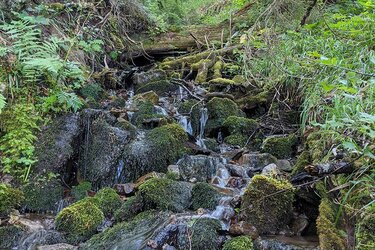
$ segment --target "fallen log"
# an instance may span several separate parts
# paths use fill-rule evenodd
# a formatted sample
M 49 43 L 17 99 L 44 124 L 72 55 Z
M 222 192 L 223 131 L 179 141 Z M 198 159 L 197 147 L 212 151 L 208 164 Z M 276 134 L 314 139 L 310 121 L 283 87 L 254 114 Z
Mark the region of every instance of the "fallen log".
M 352 163 L 342 162 L 338 162 L 340 163 L 326 163 L 311 165 L 309 165 L 304 168 L 306 172 L 310 174 L 311 175 L 320 177 L 323 176 L 327 175 L 346 174 L 351 173 L 354 171 L 354 167 Z

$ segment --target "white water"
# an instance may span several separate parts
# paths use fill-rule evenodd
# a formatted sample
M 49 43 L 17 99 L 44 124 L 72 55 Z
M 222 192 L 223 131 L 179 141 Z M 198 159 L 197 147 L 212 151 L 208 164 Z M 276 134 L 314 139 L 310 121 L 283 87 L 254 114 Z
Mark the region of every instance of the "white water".
M 188 134 L 193 135 L 193 129 L 191 123 L 188 118 L 189 117 L 185 116 L 180 115 L 178 119 L 178 121 L 179 123 Z
M 204 135 L 205 129 L 208 119 L 208 112 L 207 108 L 201 108 L 200 111 L 200 120 L 199 135 L 197 141 L 197 145 L 201 147 L 206 149 L 206 145 L 204 143 L 203 138 L 204 140 Z
M 232 199 L 232 197 L 225 197 L 221 198 L 218 205 L 214 211 L 210 214 L 212 217 L 217 219 L 223 222 L 224 224 L 223 230 L 229 230 L 230 224 L 230 220 L 235 214 L 235 212 L 230 203 Z

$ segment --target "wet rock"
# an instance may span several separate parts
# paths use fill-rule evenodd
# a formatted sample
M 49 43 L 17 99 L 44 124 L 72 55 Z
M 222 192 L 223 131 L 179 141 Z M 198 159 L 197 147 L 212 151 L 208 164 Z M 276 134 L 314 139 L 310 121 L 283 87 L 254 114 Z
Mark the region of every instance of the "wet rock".
M 128 221 L 132 219 L 144 209 L 144 205 L 143 202 L 142 197 L 138 196 L 132 196 L 122 203 L 121 207 L 115 211 L 114 216 L 115 221 L 118 222 Z
M 293 235 L 301 236 L 302 232 L 308 227 L 309 223 L 308 217 L 306 215 L 302 214 L 301 214 L 297 216 L 299 217 L 294 218 L 291 224 L 291 228 Z
M 265 153 L 247 153 L 242 155 L 238 161 L 240 165 L 244 165 L 243 166 L 251 169 L 252 170 L 259 171 L 263 169 L 266 166 L 272 163 L 276 163 L 277 159 L 273 156 L 271 154 Z
M 169 165 L 168 168 L 168 173 L 172 173 L 175 174 L 178 178 L 180 177 L 180 173 L 179 166 L 177 165 Z
M 135 184 L 133 183 L 127 183 L 123 184 L 116 184 L 112 187 L 115 189 L 118 194 L 128 196 L 134 193 L 135 189 Z
M 272 163 L 273 164 L 270 164 L 264 167 L 261 173 L 263 175 L 269 176 L 272 177 L 280 176 L 281 174 L 281 172 L 276 164 Z
M 243 198 L 243 202 L 241 206 L 241 216 L 244 220 L 257 228 L 259 234 L 274 234 L 287 225 L 291 219 L 292 205 L 294 198 L 293 187 L 287 180 L 278 180 L 262 175 L 257 175 L 253 177 L 251 182 L 246 189 Z
M 153 81 L 139 87 L 137 87 L 136 92 L 137 93 L 142 93 L 150 91 L 154 91 L 156 94 L 161 95 L 178 90 L 178 85 L 173 84 L 171 81 L 167 80 L 161 80 L 157 81 Z
M 221 196 L 212 186 L 206 183 L 198 183 L 193 187 L 192 192 L 192 209 L 195 210 L 201 208 L 213 210 L 216 206 L 218 203 L 218 201 Z
M 135 181 L 135 188 L 138 189 L 140 185 L 141 185 L 146 182 L 146 181 L 151 179 L 154 178 L 164 178 L 165 176 L 165 174 L 161 173 L 154 172 L 150 172 L 150 173 L 144 175 L 139 178 Z
M 291 157 L 293 155 L 294 147 L 296 146 L 297 142 L 297 138 L 295 135 L 291 134 L 292 135 L 280 135 L 267 137 L 263 142 L 262 147 L 262 151 L 266 153 L 272 153 L 275 157 L 283 159 Z
M 316 239 L 312 238 L 313 239 L 308 238 L 298 237 L 291 237 L 278 236 L 274 237 L 270 237 L 258 239 L 253 242 L 254 244 L 254 250 L 318 250 L 318 242 Z
M 220 246 L 220 240 L 218 232 L 221 228 L 221 225 L 219 221 L 214 219 L 206 218 L 202 218 L 196 220 L 190 230 L 191 230 L 191 236 L 192 234 L 191 243 L 191 248 L 194 249 L 207 249 L 211 250 L 216 249 Z
M 133 84 L 135 84 L 137 86 L 142 86 L 148 83 L 156 81 L 163 80 L 167 78 L 165 71 L 161 70 L 151 70 L 151 71 L 136 73 L 134 74 L 132 78 Z
M 283 159 L 282 160 L 278 160 L 276 163 L 276 164 L 280 170 L 287 172 L 291 172 L 293 168 L 290 162 L 290 161 Z
M 22 230 L 30 233 L 31 232 L 35 232 L 40 231 L 44 229 L 44 227 L 40 221 L 34 221 L 20 216 L 16 214 L 12 214 L 10 217 L 9 224 L 17 226 L 21 228 L 22 228 Z
M 133 97 L 135 103 L 144 102 L 151 102 L 153 105 L 157 105 L 159 102 L 159 96 L 153 91 L 148 91 L 150 92 L 146 92 L 141 94 L 139 94 Z
M 249 223 L 245 221 L 240 221 L 240 222 L 232 224 L 231 225 L 229 231 L 230 234 L 233 235 L 246 235 L 250 236 L 253 240 L 257 239 L 259 236 L 259 235 L 256 228 Z
M 190 178 L 195 178 L 196 180 L 201 182 L 205 182 L 211 179 L 215 174 L 219 168 L 223 168 L 224 166 L 221 158 L 201 155 L 192 156 L 190 155 L 186 155 L 178 161 L 177 164 L 179 167 L 182 179 L 186 181 L 192 179 Z
M 61 243 L 66 241 L 62 235 L 62 234 L 56 231 L 52 230 L 41 230 L 39 231 L 33 232 L 29 234 L 24 235 L 20 240 L 18 244 L 18 249 L 36 249 L 37 246 L 42 245 L 49 245 Z
M 228 181 L 226 187 L 241 189 L 246 186 L 248 182 L 247 180 L 240 177 L 230 177 Z
M 37 246 L 36 250 L 75 250 L 79 248 L 65 243 L 60 243 L 58 244 L 51 245 Z
M 231 164 L 226 164 L 225 166 L 228 170 L 231 176 L 238 177 L 246 178 L 247 176 L 247 174 L 245 168 L 242 166 Z
M 24 233 L 22 229 L 20 227 L 14 226 L 4 226 L 0 227 L 0 249 L 13 249 L 17 244 L 21 238 Z

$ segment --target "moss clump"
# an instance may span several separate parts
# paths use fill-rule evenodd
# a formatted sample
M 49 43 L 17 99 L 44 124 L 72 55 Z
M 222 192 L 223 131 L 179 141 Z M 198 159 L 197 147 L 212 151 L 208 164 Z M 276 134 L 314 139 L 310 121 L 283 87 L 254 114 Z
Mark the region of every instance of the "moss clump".
M 306 150 L 305 150 L 298 156 L 295 164 L 293 168 L 292 174 L 295 174 L 299 172 L 304 170 L 304 167 L 310 164 L 311 162 L 310 153 Z
M 244 85 L 246 82 L 247 81 L 245 77 L 241 75 L 238 75 L 234 76 L 232 80 L 237 84 L 242 85 Z
M 241 109 L 246 110 L 250 110 L 258 108 L 256 107 L 261 107 L 266 105 L 269 103 L 271 95 L 266 91 L 264 91 L 254 95 L 250 95 L 237 100 L 236 102 L 240 107 Z
M 319 216 L 317 220 L 317 227 L 319 239 L 320 248 L 324 250 L 333 249 L 346 249 L 345 241 L 339 232 L 335 225 L 335 212 L 332 207 L 333 205 L 327 198 L 323 198 L 319 207 Z
M 80 91 L 82 96 L 90 101 L 94 102 L 95 103 L 99 101 L 104 98 L 105 98 L 105 92 L 103 88 L 98 84 L 89 84 L 84 86 L 83 86 Z
M 4 184 L 0 184 L 0 216 L 6 216 L 13 209 L 21 205 L 21 203 L 24 199 L 24 196 L 22 191 L 18 189 L 13 188 Z
M 358 249 L 368 250 L 375 249 L 375 236 L 374 232 L 375 226 L 375 205 L 373 202 L 371 205 L 367 207 L 359 217 L 359 221 L 356 226 L 356 233 L 357 245 Z
M 274 155 L 275 157 L 283 159 L 291 157 L 293 154 L 293 148 L 296 146 L 297 142 L 297 137 L 293 134 L 285 136 L 274 136 L 266 138 L 263 143 L 262 147 L 262 151 Z
M 73 186 L 71 192 L 72 195 L 76 201 L 80 200 L 86 197 L 87 195 L 87 191 L 91 190 L 92 188 L 92 184 L 90 182 L 86 181 L 85 181 L 81 183 L 80 182 L 77 186 Z
M 220 152 L 219 144 L 216 139 L 210 138 L 206 138 L 204 141 L 204 143 L 207 148 L 208 149 L 215 152 Z
M 242 147 L 246 146 L 246 145 L 248 138 L 249 137 L 239 134 L 236 134 L 232 135 L 225 137 L 224 142 L 231 145 L 236 145 Z
M 225 242 L 225 243 L 223 246 L 223 250 L 252 250 L 253 248 L 253 244 L 251 238 L 247 236 L 240 236 L 231 239 Z
M 220 199 L 220 194 L 210 185 L 206 183 L 198 183 L 193 187 L 192 192 L 192 210 L 196 210 L 200 208 L 210 209 L 212 210 L 216 207 L 219 197 Z
M 75 243 L 86 240 L 95 234 L 97 227 L 104 221 L 104 216 L 102 212 L 94 203 L 92 199 L 86 198 L 69 206 L 63 209 L 56 217 L 55 223 L 57 230 L 65 232 L 67 235 L 68 242 Z
M 159 101 L 159 97 L 154 91 L 150 91 L 148 92 L 147 92 L 134 96 L 134 101 L 137 103 L 145 102 L 149 102 L 153 104 L 153 105 L 157 105 Z
M 142 126 L 142 122 L 143 124 L 144 120 L 154 118 L 163 118 L 164 116 L 159 114 L 155 114 L 154 111 L 154 106 L 151 101 L 146 101 L 144 102 L 140 102 L 137 107 L 138 107 L 138 111 L 134 113 L 133 117 L 132 118 L 132 123 L 136 125 L 137 126 Z
M 63 188 L 60 183 L 56 180 L 47 181 L 43 182 L 41 181 L 31 182 L 23 187 L 22 190 L 24 193 L 25 199 L 23 203 L 26 209 L 38 212 L 56 211 L 58 202 L 63 198 Z
M 228 131 L 230 135 L 225 138 L 225 142 L 229 144 L 242 146 L 243 147 L 246 143 L 248 139 L 252 134 L 256 132 L 258 125 L 258 124 L 255 120 L 242 117 L 232 116 L 231 116 L 224 120 L 223 126 L 228 130 Z
M 220 57 L 219 60 L 214 64 L 213 69 L 213 78 L 222 78 L 222 72 L 221 72 L 224 65 L 224 64 Z
M 236 85 L 236 82 L 230 79 L 222 78 L 215 78 L 211 80 L 210 79 L 209 84 L 222 85 Z
M 260 234 L 275 233 L 284 226 L 288 224 L 292 210 L 292 205 L 294 198 L 293 187 L 287 180 L 278 180 L 262 175 L 256 175 L 252 178 L 252 182 L 248 186 L 243 197 L 243 202 L 241 208 L 242 212 L 242 216 L 246 221 L 255 226 Z
M 192 249 L 201 249 L 214 250 L 218 249 L 219 241 L 219 237 L 218 230 L 222 229 L 221 228 L 221 225 L 219 221 L 215 219 L 205 218 L 201 218 L 203 219 L 198 219 L 194 221 L 192 226 L 191 229 L 191 245 Z
M 121 207 L 116 210 L 114 214 L 114 218 L 116 222 L 128 221 L 129 220 L 136 216 L 137 214 L 141 212 L 143 208 L 143 203 L 141 198 L 140 200 L 140 196 L 134 196 L 132 197 L 131 197 L 123 203 L 122 203 Z
M 16 246 L 18 242 L 21 238 L 23 234 L 23 232 L 21 228 L 14 226 L 2 226 L 4 227 L 0 227 L 0 249 L 12 249 Z
M 178 86 L 174 84 L 167 80 L 161 80 L 159 81 L 151 82 L 142 86 L 137 89 L 136 88 L 136 93 L 142 93 L 146 92 L 153 91 L 158 95 L 166 94 L 168 92 L 176 91 L 178 88 Z
M 206 130 L 208 134 L 211 134 L 213 130 L 215 130 L 222 127 L 225 119 L 231 116 L 236 116 L 240 114 L 240 113 L 236 104 L 236 103 L 231 100 L 227 98 L 220 98 L 216 97 L 212 99 L 207 103 L 207 104 L 209 119 L 207 123 Z
M 187 135 L 183 128 L 177 124 L 169 124 L 164 126 L 156 128 L 150 131 L 148 135 L 147 134 L 147 139 L 151 145 L 153 149 L 153 153 L 155 154 L 155 160 L 154 165 L 161 167 L 159 169 L 163 169 L 172 164 L 184 154 L 187 150 L 184 144 L 188 139 Z
M 94 202 L 97 207 L 101 210 L 106 217 L 109 217 L 113 215 L 114 211 L 115 211 L 120 207 L 122 202 L 120 197 L 113 188 L 102 188 L 94 197 Z
M 173 180 L 161 178 L 152 178 L 141 185 L 137 194 L 142 198 L 145 210 L 155 209 L 162 210 L 170 210 L 176 212 L 181 212 L 189 207 L 191 196 L 191 189 L 187 183 L 173 181 Z

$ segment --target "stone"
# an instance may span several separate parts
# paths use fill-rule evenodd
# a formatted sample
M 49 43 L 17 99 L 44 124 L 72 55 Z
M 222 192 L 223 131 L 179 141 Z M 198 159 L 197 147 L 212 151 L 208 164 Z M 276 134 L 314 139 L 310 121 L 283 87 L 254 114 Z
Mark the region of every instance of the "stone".
M 37 245 L 36 250 L 74 250 L 78 249 L 78 247 L 64 243 L 60 243 L 58 244 L 50 245 L 38 246 Z
M 225 242 L 222 249 L 225 250 L 253 250 L 253 245 L 252 241 L 249 237 L 245 236 L 240 236 L 231 239 Z
M 191 206 L 193 210 L 197 210 L 200 208 L 213 210 L 216 206 L 218 203 L 219 199 L 221 196 L 217 190 L 210 185 L 211 184 L 201 182 L 201 183 L 196 184 L 192 189 L 192 204 Z
M 276 177 L 281 175 L 281 173 L 276 164 L 272 163 L 273 164 L 270 164 L 264 167 L 261 173 L 263 175 L 269 176 L 272 177 Z
M 33 232 L 37 232 L 43 230 L 44 228 L 43 224 L 39 221 L 34 221 L 15 214 L 12 214 L 10 215 L 9 224 L 17 226 L 23 229 L 23 231 L 29 232 L 29 233 Z
M 272 163 L 276 163 L 278 161 L 275 157 L 268 153 L 246 153 L 248 154 L 243 154 L 239 160 L 238 161 L 239 164 L 247 168 L 260 171 L 261 170 L 266 166 Z
M 291 172 L 293 169 L 293 167 L 291 163 L 290 162 L 290 161 L 283 159 L 276 161 L 276 164 L 280 170 L 287 172 Z
M 113 187 L 119 195 L 123 195 L 128 196 L 132 194 L 134 194 L 135 188 L 135 184 L 133 183 L 126 183 L 124 184 L 115 184 Z
M 208 182 L 216 173 L 218 169 L 224 167 L 222 161 L 219 157 L 215 157 L 202 155 L 194 155 L 196 156 L 189 155 L 185 155 L 177 162 L 180 172 L 182 180 L 188 181 L 193 178 L 200 182 Z
M 229 229 L 229 233 L 232 235 L 246 235 L 250 236 L 253 240 L 257 239 L 259 236 L 259 235 L 256 228 L 249 223 L 245 221 L 240 221 L 237 223 L 231 224 Z
M 167 77 L 165 71 L 161 70 L 151 70 L 151 71 L 136 73 L 134 74 L 132 78 L 133 84 L 135 84 L 137 86 L 141 86 L 151 82 L 162 80 L 166 79 Z
M 149 91 L 144 93 L 138 94 L 133 98 L 136 103 L 149 101 L 150 102 L 154 105 L 157 105 L 159 102 L 159 96 L 153 91 Z
M 180 177 L 180 173 L 179 166 L 177 165 L 169 165 L 167 169 L 168 171 L 168 173 L 172 173 L 179 177 Z
M 284 135 L 270 136 L 265 139 L 261 147 L 263 152 L 267 153 L 271 153 L 276 157 L 282 159 L 290 158 L 294 153 L 294 149 L 297 143 L 297 137 L 293 134 L 289 134 L 291 135 Z
M 226 164 L 225 166 L 228 170 L 231 176 L 235 177 L 239 177 L 246 178 L 247 176 L 245 168 L 243 166 L 231 164 Z
M 144 175 L 139 178 L 135 181 L 134 187 L 137 189 L 139 188 L 139 186 L 146 182 L 146 181 L 151 179 L 154 178 L 164 178 L 165 176 L 165 174 L 155 172 L 151 172 L 149 173 Z
M 253 242 L 254 246 L 254 250 L 265 250 L 263 249 L 272 250 L 317 250 L 319 249 L 318 244 L 319 244 L 317 240 L 313 239 L 309 239 L 307 240 L 302 238 L 296 238 L 281 236 L 275 236 L 277 237 L 260 238 L 256 240 Z

